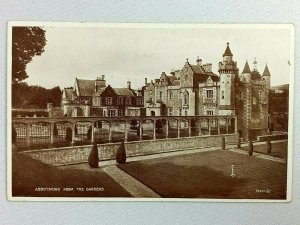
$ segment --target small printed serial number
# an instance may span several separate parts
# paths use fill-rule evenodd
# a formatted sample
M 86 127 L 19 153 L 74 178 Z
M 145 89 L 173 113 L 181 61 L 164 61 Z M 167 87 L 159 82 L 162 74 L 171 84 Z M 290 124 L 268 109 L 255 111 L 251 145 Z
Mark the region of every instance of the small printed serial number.
M 256 189 L 256 193 L 271 193 L 271 189 Z

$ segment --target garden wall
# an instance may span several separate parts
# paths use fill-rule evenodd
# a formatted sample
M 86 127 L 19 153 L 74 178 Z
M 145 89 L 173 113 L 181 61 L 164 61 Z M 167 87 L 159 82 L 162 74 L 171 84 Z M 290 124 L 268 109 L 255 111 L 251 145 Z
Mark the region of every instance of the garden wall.
M 128 157 L 152 154 L 175 151 L 182 151 L 190 149 L 210 147 L 217 146 L 221 146 L 221 142 L 222 136 L 225 136 L 226 144 L 236 144 L 238 138 L 237 134 L 230 134 L 228 135 L 215 135 L 211 136 L 191 137 L 169 139 L 147 140 L 132 142 L 125 143 L 125 147 L 127 156 Z M 87 145 L 83 146 L 77 146 L 58 148 L 38 150 L 25 151 L 18 154 L 25 154 L 30 156 L 35 159 L 39 160 L 47 164 L 58 166 L 59 165 L 63 165 L 81 163 L 87 162 L 88 158 L 92 145 Z M 106 160 L 115 159 L 116 152 L 119 147 L 120 143 L 111 143 L 107 144 L 98 144 L 99 156 L 99 160 Z

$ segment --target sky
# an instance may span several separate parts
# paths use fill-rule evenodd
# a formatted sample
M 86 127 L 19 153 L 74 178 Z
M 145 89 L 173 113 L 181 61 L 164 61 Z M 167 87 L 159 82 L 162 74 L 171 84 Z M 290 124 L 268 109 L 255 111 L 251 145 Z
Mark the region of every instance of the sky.
M 142 88 L 146 76 L 149 81 L 159 77 L 162 72 L 169 74 L 172 69 L 182 69 L 187 58 L 191 64 L 196 64 L 197 55 L 201 58 L 203 63 L 212 63 L 212 71 L 218 75 L 218 62 L 222 61 L 222 56 L 229 41 L 234 61 L 236 60 L 241 73 L 247 59 L 252 70 L 255 56 L 258 63 L 258 69 L 261 74 L 267 62 L 271 75 L 271 86 L 289 83 L 289 75 L 291 67 L 288 63 L 292 61 L 290 54 L 291 45 L 290 40 L 290 30 L 284 27 L 279 28 L 253 27 L 249 28 L 243 27 L 209 26 L 201 27 L 197 26 L 145 27 L 141 26 L 133 27 L 124 25 L 117 27 L 80 27 L 42 26 L 46 31 L 46 37 L 47 41 L 44 53 L 40 56 L 35 56 L 26 69 L 29 77 L 25 81 L 32 85 L 38 85 L 48 88 L 57 86 L 64 87 L 70 87 L 74 85 L 75 78 L 93 80 L 104 75 L 107 83 L 114 87 L 126 87 L 127 81 L 131 81 L 133 88 Z

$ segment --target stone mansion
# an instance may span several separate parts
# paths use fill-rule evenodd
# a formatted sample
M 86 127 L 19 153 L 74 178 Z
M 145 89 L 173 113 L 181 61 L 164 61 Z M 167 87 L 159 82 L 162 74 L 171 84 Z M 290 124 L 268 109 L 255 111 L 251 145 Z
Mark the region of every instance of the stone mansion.
M 270 80 L 270 74 L 267 64 L 262 74 L 258 72 L 256 59 L 251 70 L 247 61 L 241 73 L 240 72 L 236 61 L 233 60 L 233 56 L 228 42 L 222 60 L 218 65 L 218 74 L 212 73 L 212 63 L 203 64 L 199 56 L 194 65 L 187 60 L 181 70 L 172 71 L 168 76 L 164 71 L 158 79 L 148 81 L 145 77 L 145 85 L 139 90 L 133 90 L 129 82 L 126 88 L 114 88 L 106 84 L 104 76 L 95 80 L 88 80 L 76 79 L 73 87 L 63 89 L 62 104 L 62 108 L 64 116 L 106 116 L 110 117 L 121 116 L 200 116 L 236 115 L 238 119 L 238 129 L 242 136 L 249 137 L 250 133 L 261 134 L 268 130 L 268 115 Z
M 270 81 L 270 73 L 267 64 L 262 75 L 257 69 L 257 63 L 255 59 L 251 70 L 247 61 L 240 75 L 237 62 L 233 60 L 233 55 L 227 42 L 227 46 L 223 55 L 223 60 L 218 65 L 218 75 L 212 72 L 212 64 L 203 64 L 199 56 L 195 64 L 191 64 L 188 59 L 181 70 L 173 71 L 168 75 L 163 72 L 159 79 L 149 82 L 145 78 L 145 85 L 143 88 L 143 93 L 146 111 L 146 116 L 156 116 L 160 115 L 177 116 L 188 116 L 201 115 L 205 116 L 222 115 L 236 115 L 238 118 L 238 129 L 242 136 L 249 136 L 245 132 L 252 132 L 260 134 L 268 130 L 268 108 Z

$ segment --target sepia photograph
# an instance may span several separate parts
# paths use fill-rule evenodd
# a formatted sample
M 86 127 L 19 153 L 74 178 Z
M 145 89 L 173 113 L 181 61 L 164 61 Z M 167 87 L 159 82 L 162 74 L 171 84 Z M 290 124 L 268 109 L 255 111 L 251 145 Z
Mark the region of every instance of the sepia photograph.
M 288 202 L 292 200 L 292 167 L 294 52 L 294 27 L 289 24 L 163 24 L 32 22 L 9 22 L 8 26 L 7 63 L 7 194 L 10 201 L 165 201 Z

